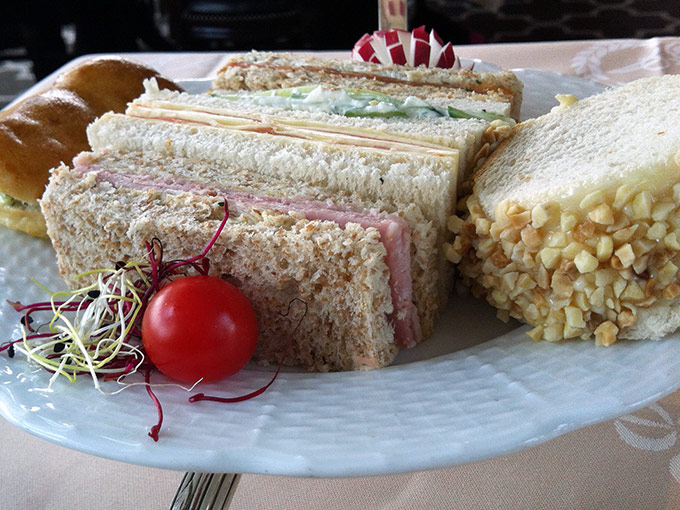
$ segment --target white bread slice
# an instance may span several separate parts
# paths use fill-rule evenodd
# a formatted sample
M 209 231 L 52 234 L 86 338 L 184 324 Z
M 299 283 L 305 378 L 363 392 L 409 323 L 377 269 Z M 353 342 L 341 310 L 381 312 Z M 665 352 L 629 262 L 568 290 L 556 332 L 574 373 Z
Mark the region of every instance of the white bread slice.
M 500 150 L 495 151 L 474 178 L 475 193 L 479 196 L 479 202 L 488 216 L 493 217 L 495 207 L 504 200 L 510 200 L 527 208 L 550 201 L 557 201 L 565 207 L 575 207 L 585 195 L 595 190 L 614 191 L 622 184 L 647 182 L 646 186 L 661 189 L 680 181 L 680 124 L 677 120 L 677 113 L 680 109 L 680 77 L 672 74 L 663 77 L 643 79 L 576 102 L 569 106 L 556 108 L 552 113 L 518 124 L 509 138 L 504 141 Z
M 680 76 L 665 76 L 640 80 L 578 102 L 517 126 L 473 177 L 473 192 L 467 199 L 467 215 L 463 221 L 452 217 L 450 227 L 458 236 L 447 252 L 476 296 L 483 296 L 503 313 L 535 325 L 529 336 L 555 341 L 567 338 L 594 339 L 603 346 L 621 339 L 658 338 L 680 327 L 680 150 Z
M 324 83 L 342 87 L 373 89 L 398 97 L 414 96 L 435 100 L 439 98 L 464 98 L 486 102 L 506 103 L 510 107 L 507 114 L 517 120 L 521 106 L 523 85 L 513 72 L 507 71 L 496 73 L 483 72 L 479 73 L 466 69 L 459 70 L 395 65 L 386 65 L 352 61 L 323 59 L 312 56 L 302 56 L 285 53 L 251 52 L 230 59 L 218 74 L 212 88 L 235 90 L 263 90 L 291 87 L 314 83 Z
M 425 154 L 405 153 L 312 140 L 290 138 L 266 133 L 239 131 L 217 127 L 134 117 L 109 113 L 101 117 L 88 127 L 88 138 L 94 151 L 148 152 L 235 167 L 257 175 L 262 179 L 289 179 L 323 187 L 328 195 L 353 193 L 374 201 L 384 201 L 398 205 L 414 203 L 440 228 L 444 227 L 448 215 L 454 210 L 457 185 L 458 151 L 448 150 L 443 156 Z
M 385 248 L 376 229 L 349 224 L 343 229 L 333 222 L 304 220 L 300 215 L 272 213 L 258 221 L 238 220 L 229 222 L 210 252 L 211 272 L 216 275 L 227 275 L 247 296 L 256 310 L 260 332 L 256 356 L 260 361 L 276 363 L 281 355 L 286 355 L 286 363 L 317 371 L 376 368 L 391 363 L 398 350 L 386 314 L 392 310 L 388 280 L 389 272 L 384 260 Z M 58 264 L 63 277 L 72 284 L 78 273 L 101 267 L 112 267 L 115 261 L 144 257 L 144 242 L 156 237 L 163 241 L 166 260 L 193 256 L 201 252 L 216 230 L 223 214 L 218 197 L 188 192 L 175 193 L 135 189 L 96 178 L 94 173 L 82 175 L 64 165 L 54 170 L 41 204 L 50 237 L 58 255 Z M 291 301 L 300 297 L 307 305 L 308 309 L 299 329 L 289 342 L 300 312 L 283 317 Z
M 214 91 L 207 95 L 197 95 L 158 89 L 155 84 L 148 82 L 144 94 L 129 104 L 127 114 L 141 116 L 148 115 L 151 108 L 170 114 L 185 110 L 205 113 L 252 117 L 266 123 L 294 127 L 318 128 L 325 131 L 333 130 L 360 135 L 377 140 L 401 140 L 415 142 L 434 148 L 438 146 L 459 151 L 459 185 L 487 152 L 479 152 L 486 143 L 490 152 L 508 134 L 514 122 L 509 119 L 486 120 L 478 118 L 411 117 L 407 118 L 351 117 L 313 110 L 311 105 L 304 104 L 309 111 L 288 109 L 284 106 L 275 106 L 234 99 L 245 95 L 231 92 Z M 465 98 L 447 100 L 447 105 L 468 112 L 480 112 L 480 107 L 485 106 L 485 111 L 507 115 L 509 110 L 508 105 L 504 103 L 490 102 L 490 105 Z

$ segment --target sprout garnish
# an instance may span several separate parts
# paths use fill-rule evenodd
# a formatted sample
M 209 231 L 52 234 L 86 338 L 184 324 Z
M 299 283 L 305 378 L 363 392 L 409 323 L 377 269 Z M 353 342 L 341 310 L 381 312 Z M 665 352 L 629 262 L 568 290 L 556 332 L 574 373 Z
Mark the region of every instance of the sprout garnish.
M 224 217 L 202 253 L 188 259 L 164 261 L 162 241 L 155 239 L 146 243 L 147 260 L 118 261 L 113 269 L 98 269 L 81 274 L 77 278 L 95 277 L 95 281 L 76 290 L 51 292 L 36 281 L 50 296 L 50 300 L 26 305 L 16 302 L 7 301 L 16 311 L 24 313 L 21 319 L 22 338 L 0 344 L 0 352 L 6 351 L 11 359 L 17 353 L 52 373 L 48 388 L 61 376 L 75 383 L 79 375 L 90 375 L 96 389 L 103 394 L 111 395 L 133 386 L 143 385 L 157 410 L 158 419 L 147 434 L 157 442 L 163 419 L 163 410 L 159 400 L 153 391 L 152 386 L 165 386 L 169 384 L 151 384 L 150 375 L 155 368 L 146 355 L 141 339 L 142 317 L 151 298 L 166 284 L 175 279 L 192 274 L 208 275 L 210 264 L 207 255 L 223 230 L 228 218 L 227 201 L 218 204 L 224 208 Z M 262 394 L 278 377 L 285 355 L 285 351 L 270 381 L 259 389 L 238 397 L 214 397 L 199 393 L 189 398 L 189 402 L 208 400 L 223 402 L 240 402 Z M 306 303 L 296 298 L 282 315 L 288 315 L 292 303 L 297 302 L 304 304 L 304 311 L 289 340 L 286 351 L 291 347 L 293 337 L 306 313 Z M 103 391 L 101 381 L 115 380 L 124 387 L 114 391 Z M 50 322 L 34 327 L 38 322 L 33 316 L 42 312 L 52 313 Z M 143 381 L 127 382 L 126 378 L 136 373 L 143 373 Z M 181 387 L 190 392 L 200 380 L 189 388 Z

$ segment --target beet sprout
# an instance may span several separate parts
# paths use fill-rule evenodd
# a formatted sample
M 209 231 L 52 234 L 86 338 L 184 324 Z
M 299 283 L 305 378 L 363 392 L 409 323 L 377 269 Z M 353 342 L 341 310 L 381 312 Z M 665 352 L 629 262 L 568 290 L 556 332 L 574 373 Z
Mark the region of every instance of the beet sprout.
M 225 226 L 228 216 L 228 207 L 225 201 L 218 204 L 224 208 L 224 216 L 216 231 L 200 255 L 185 260 L 163 261 L 163 247 L 161 241 L 155 238 L 145 244 L 147 251 L 146 260 L 118 261 L 113 269 L 97 269 L 77 276 L 76 280 L 86 277 L 96 280 L 90 284 L 72 291 L 51 292 L 36 281 L 50 296 L 50 300 L 26 305 L 19 302 L 7 301 L 15 310 L 22 313 L 21 325 L 22 337 L 0 345 L 0 352 L 7 350 L 9 354 L 20 353 L 53 374 L 50 385 L 61 375 L 74 383 L 78 376 L 85 374 L 92 378 L 95 388 L 103 393 L 99 379 L 121 379 L 137 371 L 146 361 L 140 338 L 142 316 L 148 302 L 163 285 L 175 277 L 185 275 L 182 271 L 193 270 L 206 275 L 209 265 L 207 255 Z M 37 332 L 32 326 L 33 314 L 50 311 L 52 318 L 46 326 L 48 332 Z
M 274 382 L 277 378 L 287 355 L 292 348 L 294 338 L 308 310 L 307 303 L 298 298 L 294 298 L 289 304 L 286 312 L 280 314 L 284 317 L 290 315 L 292 305 L 297 302 L 303 305 L 304 310 L 291 334 L 288 338 L 286 346 L 279 360 L 277 368 L 271 379 L 265 385 L 254 391 L 244 395 L 233 397 L 222 397 L 205 395 L 204 393 L 197 393 L 189 398 L 189 402 L 193 403 L 201 401 L 211 401 L 223 403 L 236 403 L 251 399 L 265 392 Z
M 150 381 L 150 377 L 151 367 L 147 366 L 145 373 L 145 377 L 146 389 L 147 393 L 156 407 L 158 418 L 158 420 L 156 424 L 152 426 L 148 434 L 156 443 L 159 439 L 159 434 L 162 426 L 163 420 L 163 411 L 162 406 L 159 400 L 153 391 Z
M 207 260 L 206 257 L 208 253 L 219 237 L 229 217 L 227 202 L 226 201 L 220 203 L 224 208 L 224 216 L 221 222 L 213 236 L 208 243 L 201 254 L 185 260 L 175 262 L 165 269 L 169 272 L 176 270 L 176 269 L 185 265 L 193 265 L 200 260 Z
M 191 271 L 207 275 L 211 266 L 207 256 L 224 228 L 229 216 L 226 200 L 218 204 L 224 208 L 224 216 L 216 231 L 200 254 L 187 259 L 163 262 L 163 244 L 157 237 L 146 243 L 146 260 L 118 261 L 113 269 L 98 269 L 78 275 L 76 279 L 87 277 L 96 279 L 93 283 L 73 291 L 51 292 L 36 281 L 50 296 L 50 300 L 26 305 L 19 302 L 7 301 L 18 312 L 23 313 L 21 321 L 22 338 L 0 344 L 0 352 L 7 351 L 10 358 L 19 352 L 51 373 L 49 387 L 60 375 L 75 383 L 78 375 L 86 374 L 91 377 L 97 390 L 106 394 L 114 394 L 132 386 L 143 384 L 157 411 L 158 419 L 147 434 L 157 442 L 163 422 L 163 408 L 150 383 L 151 371 L 155 368 L 146 358 L 141 340 L 141 320 L 149 300 L 168 282 Z M 224 402 L 241 402 L 262 394 L 274 383 L 291 348 L 293 339 L 307 313 L 307 304 L 298 298 L 290 302 L 284 317 L 290 314 L 293 303 L 298 302 L 304 304 L 304 310 L 288 340 L 273 376 L 269 382 L 260 388 L 245 395 L 234 397 L 216 397 L 198 393 L 189 398 L 190 403 L 205 400 Z M 39 332 L 31 326 L 34 313 L 52 312 L 52 319 L 45 325 L 49 332 Z M 124 385 L 122 389 L 111 393 L 102 391 L 100 380 L 108 381 L 115 380 Z M 144 369 L 144 383 L 124 382 L 125 378 Z

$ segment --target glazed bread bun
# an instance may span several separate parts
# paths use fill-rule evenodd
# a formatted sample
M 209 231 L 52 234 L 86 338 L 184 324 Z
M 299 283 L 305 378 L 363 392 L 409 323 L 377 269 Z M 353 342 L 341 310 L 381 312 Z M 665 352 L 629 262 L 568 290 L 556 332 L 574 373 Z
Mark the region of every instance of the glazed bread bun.
M 86 61 L 60 75 L 52 86 L 0 112 L 0 224 L 36 236 L 45 237 L 47 233 L 37 200 L 41 197 L 47 183 L 50 169 L 64 162 L 69 163 L 76 154 L 89 148 L 86 135 L 86 126 L 107 111 L 124 111 L 128 102 L 141 94 L 144 90 L 142 82 L 146 78 L 155 77 L 161 87 L 177 90 L 182 90 L 177 85 L 161 77 L 152 69 L 131 61 L 113 57 L 102 57 Z
M 95 112 L 98 117 L 108 111 L 124 112 L 127 103 L 144 92 L 143 81 L 149 78 L 155 77 L 160 89 L 181 90 L 175 83 L 159 75 L 155 70 L 135 62 L 118 58 L 103 57 L 90 60 L 60 75 L 54 83 L 54 87 L 69 90 L 80 96 Z
M 37 236 L 45 236 L 45 226 L 37 203 L 46 185 L 50 169 L 61 161 L 70 161 L 74 155 L 88 148 L 84 127 L 95 117 L 93 110 L 75 93 L 62 89 L 48 89 L 43 93 L 30 97 L 10 110 L 2 112 L 0 119 L 0 222 L 6 226 Z

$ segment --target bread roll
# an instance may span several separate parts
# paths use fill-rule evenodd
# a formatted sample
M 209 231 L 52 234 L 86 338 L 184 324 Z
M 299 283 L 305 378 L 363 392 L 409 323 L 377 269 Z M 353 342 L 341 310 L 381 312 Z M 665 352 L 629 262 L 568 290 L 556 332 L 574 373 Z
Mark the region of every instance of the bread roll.
M 127 103 L 144 92 L 143 83 L 145 79 L 155 77 L 160 89 L 181 90 L 175 83 L 159 75 L 155 70 L 135 62 L 119 58 L 101 57 L 88 61 L 65 72 L 57 78 L 54 87 L 70 90 L 79 95 L 94 111 L 97 117 L 108 111 L 122 112 L 126 109 Z
M 0 224 L 40 237 L 46 237 L 45 226 L 41 216 L 37 201 L 41 196 L 47 183 L 50 169 L 64 162 L 69 163 L 76 154 L 89 148 L 85 131 L 88 124 L 107 111 L 124 111 L 127 103 L 142 93 L 144 79 L 154 77 L 158 80 L 160 86 L 176 90 L 181 88 L 170 81 L 161 77 L 153 69 L 124 59 L 109 57 L 102 57 L 86 61 L 60 75 L 52 86 L 33 96 L 29 97 L 0 113 Z

